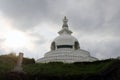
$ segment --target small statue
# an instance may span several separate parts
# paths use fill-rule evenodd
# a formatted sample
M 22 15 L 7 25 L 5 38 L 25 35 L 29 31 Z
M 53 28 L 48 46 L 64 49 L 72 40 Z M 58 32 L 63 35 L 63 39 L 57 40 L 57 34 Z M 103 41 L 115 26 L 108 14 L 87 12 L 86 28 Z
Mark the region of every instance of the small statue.
M 12 70 L 15 72 L 23 72 L 22 64 L 23 60 L 23 53 L 20 52 L 19 54 L 17 63 L 14 69 Z

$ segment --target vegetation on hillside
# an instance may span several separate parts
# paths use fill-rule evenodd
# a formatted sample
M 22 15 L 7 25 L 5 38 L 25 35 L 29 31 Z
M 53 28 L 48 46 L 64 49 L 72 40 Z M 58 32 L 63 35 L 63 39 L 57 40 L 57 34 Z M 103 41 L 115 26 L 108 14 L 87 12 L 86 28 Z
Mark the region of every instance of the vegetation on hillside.
M 119 69 L 120 64 L 120 60 L 114 59 L 103 60 L 99 61 L 91 62 L 80 62 L 70 63 L 72 64 L 68 63 L 57 62 L 43 63 L 35 63 L 35 61 L 34 59 L 24 58 L 23 61 L 23 70 L 28 74 L 22 74 L 22 77 L 20 73 L 20 75 L 16 73 L 14 74 L 13 72 L 12 75 L 13 77 L 10 76 L 9 78 L 14 78 L 14 79 L 15 80 L 17 76 L 17 80 L 40 80 L 38 79 L 51 80 L 49 79 L 56 80 L 78 80 L 75 78 L 79 78 L 79 80 L 81 80 L 87 77 L 87 79 L 93 75 L 94 75 L 93 78 L 96 77 L 100 77 L 99 75 L 101 75 L 101 73 L 105 73 L 105 75 L 108 75 L 109 72 L 111 76 L 111 73 L 113 73 L 111 77 L 113 77 L 119 74 L 120 72 L 120 67 Z M 0 58 L 0 80 L 5 80 L 4 78 L 6 78 L 6 73 L 8 73 L 13 69 L 16 64 L 18 56 L 14 55 L 10 55 L 12 54 L 8 55 L 1 55 Z M 103 79 L 105 77 L 101 76 L 102 79 L 105 80 L 107 80 L 108 79 Z M 27 77 L 28 77 L 28 79 L 24 78 Z M 11 75 L 11 74 L 12 73 L 8 74 Z M 116 73 L 116 75 L 113 74 Z M 119 77 L 114 77 L 117 78 Z M 11 80 L 13 80 L 13 79 L 10 79 Z M 92 78 L 91 80 L 93 80 Z M 98 80 L 97 78 L 96 80 Z M 119 63 L 116 63 L 117 62 Z M 22 78 L 24 79 L 21 79 Z M 7 79 L 6 80 L 9 80 Z
M 39 74 L 55 75 L 72 75 L 87 74 L 92 74 L 97 73 L 105 69 L 111 64 L 115 61 L 110 59 L 109 60 L 105 60 L 92 62 L 77 62 L 70 64 L 59 62 L 42 63 L 36 63 L 36 65 L 34 59 L 32 59 L 24 58 L 23 61 L 23 67 L 24 71 L 30 74 L 34 74 L 32 75 Z M 18 56 L 13 55 L 9 54 L 10 55 L 4 55 L 0 56 L 0 73 L 9 71 L 13 68 L 14 68 L 15 65 L 17 61 Z
M 11 53 L 12 54 L 5 55 L 1 55 L 0 58 L 0 73 L 5 73 L 11 71 L 13 69 L 17 62 L 18 56 L 15 55 Z M 23 59 L 23 65 L 31 64 L 35 63 L 35 60 L 34 59 L 24 58 Z
M 39 74 L 50 75 L 58 75 L 56 76 L 63 75 L 73 75 L 88 74 L 93 74 L 98 73 L 103 70 L 104 70 L 114 62 L 114 60 L 107 60 L 103 61 L 89 62 L 78 62 L 70 64 L 58 62 L 45 63 L 47 64 L 40 63 L 25 65 L 24 67 L 24 71 L 28 73 L 28 74 L 35 75 Z

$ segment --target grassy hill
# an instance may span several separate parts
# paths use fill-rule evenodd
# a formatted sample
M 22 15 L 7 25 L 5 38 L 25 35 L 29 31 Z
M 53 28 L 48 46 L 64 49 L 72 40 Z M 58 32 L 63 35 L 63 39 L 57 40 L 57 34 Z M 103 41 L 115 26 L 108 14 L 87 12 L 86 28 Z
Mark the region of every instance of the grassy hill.
M 112 60 L 105 60 L 107 61 L 92 62 L 77 62 L 72 64 L 68 64 L 59 62 L 50 63 L 46 64 L 39 64 L 41 63 L 26 65 L 24 67 L 24 71 L 30 74 L 34 75 L 39 74 L 54 75 L 73 75 L 88 74 L 94 74 L 106 69 L 106 68 L 110 66 L 113 62 Z
M 116 75 L 119 74 L 120 66 L 120 61 L 116 59 L 111 59 L 98 61 L 92 62 L 77 62 L 70 64 L 59 62 L 43 63 L 35 63 L 34 59 L 24 58 L 23 61 L 23 69 L 26 73 L 24 77 L 22 78 L 25 78 L 26 75 L 29 79 L 25 79 L 25 80 L 37 80 L 41 79 L 48 80 L 77 80 L 76 78 L 82 78 L 78 80 L 80 80 L 84 79 L 85 80 L 86 76 L 88 77 L 95 75 L 93 76 L 97 75 L 99 77 L 98 75 L 100 75 L 104 73 L 106 76 L 109 72 L 109 74 L 113 73 L 112 74 L 116 73 Z M 5 76 L 5 74 L 11 71 L 14 67 L 16 63 L 18 57 L 16 56 L 6 55 L 2 55 L 1 57 L 0 55 L 0 80 Z M 17 74 L 15 72 L 14 77 L 15 78 Z M 24 80 L 24 79 L 20 79 L 20 80 Z M 4 76 L 1 77 L 1 75 L 2 75 Z M 118 72 L 118 73 L 115 72 L 119 71 Z M 93 80 L 95 79 L 90 79 Z M 97 80 L 96 78 L 95 80 Z M 106 78 L 105 80 L 107 80 Z
M 9 54 L 7 55 L 1 55 L 0 58 L 0 73 L 5 73 L 11 71 L 13 69 L 17 62 L 18 56 L 12 55 L 13 54 Z M 34 59 L 24 58 L 23 59 L 23 65 L 32 64 L 36 63 L 35 62 Z

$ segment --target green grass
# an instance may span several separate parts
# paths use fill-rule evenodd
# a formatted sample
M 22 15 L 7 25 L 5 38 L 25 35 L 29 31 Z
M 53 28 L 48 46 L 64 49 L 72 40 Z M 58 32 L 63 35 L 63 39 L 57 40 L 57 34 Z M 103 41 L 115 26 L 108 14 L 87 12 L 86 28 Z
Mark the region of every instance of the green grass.
M 104 61 L 90 62 L 85 62 L 79 63 L 81 62 L 77 63 L 70 64 L 60 63 L 54 63 L 56 62 L 52 63 L 50 63 L 46 64 L 48 63 L 45 64 L 41 63 L 26 65 L 24 67 L 24 71 L 28 73 L 29 74 L 35 75 L 38 74 L 53 75 L 73 75 L 88 74 L 94 74 L 98 73 L 103 70 L 105 69 L 115 61 L 113 60 L 107 60 L 109 61 Z
M 6 73 L 12 70 L 15 66 L 16 65 L 18 56 L 8 55 L 1 55 L 0 58 L 0 74 L 3 73 L 1 74 Z M 24 58 L 23 59 L 23 65 L 29 64 L 33 64 L 34 63 L 34 59 Z
M 4 55 L 3 55 L 1 56 L 0 57 L 0 73 L 2 73 L 9 72 L 14 66 L 16 62 L 17 58 L 17 57 L 8 56 Z
M 92 62 L 78 62 L 70 64 L 61 63 L 61 62 L 45 63 L 34 63 L 34 59 L 24 58 L 23 61 L 23 68 L 25 72 L 31 75 L 39 75 L 37 74 L 41 75 L 39 74 L 44 75 L 53 75 L 57 76 L 58 74 L 58 76 L 65 75 L 74 75 L 89 74 L 96 74 L 108 68 L 112 63 L 116 61 L 116 60 L 113 59 L 112 61 L 112 59 L 100 61 Z M 17 61 L 17 57 L 15 56 L 4 55 L 0 56 L 0 74 L 2 73 L 6 73 L 12 70 L 14 67 Z

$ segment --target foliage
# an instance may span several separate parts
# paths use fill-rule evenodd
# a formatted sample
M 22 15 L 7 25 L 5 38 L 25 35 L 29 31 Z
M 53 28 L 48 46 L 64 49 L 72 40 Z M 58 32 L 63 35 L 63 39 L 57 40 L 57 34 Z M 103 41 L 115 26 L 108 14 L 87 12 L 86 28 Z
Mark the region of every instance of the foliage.
M 103 60 L 99 61 L 91 62 L 84 62 L 66 63 L 59 62 L 41 63 L 35 63 L 35 59 L 23 58 L 23 68 L 25 72 L 25 74 L 21 73 L 16 73 L 18 72 L 12 73 L 10 72 L 14 67 L 16 65 L 17 59 L 18 57 L 14 55 L 3 55 L 1 56 L 0 57 L 0 80 L 32 80 L 94 80 L 109 80 L 114 77 L 116 79 L 114 80 L 119 80 L 119 76 L 120 70 L 119 68 L 120 64 L 120 60 L 114 59 Z M 109 77 L 108 77 L 109 75 L 113 75 Z M 105 74 L 100 74 L 103 73 Z M 116 67 L 117 65 L 117 69 Z M 103 75 L 105 76 L 102 76 Z M 107 78 L 109 79 L 106 79 Z
M 61 75 L 75 75 L 86 74 L 84 75 L 89 74 L 94 74 L 98 73 L 103 70 L 107 68 L 108 66 L 114 62 L 114 60 L 104 60 L 104 61 L 88 62 L 78 62 L 70 64 L 58 62 L 54 63 L 56 62 L 51 63 L 53 62 L 49 63 L 39 63 L 27 65 L 24 66 L 24 71 L 28 73 L 28 74 L 35 75 L 39 74 L 50 75 L 60 76 Z
M 13 69 L 17 62 L 18 56 L 16 56 L 12 54 L 7 54 L 9 55 L 1 55 L 0 58 L 0 73 L 5 73 L 11 71 Z M 34 59 L 24 58 L 23 59 L 23 65 L 30 64 L 36 63 L 35 62 L 35 60 Z
M 114 59 L 112 60 L 113 59 L 99 61 L 91 62 L 76 62 L 71 64 L 59 62 L 42 63 L 35 63 L 35 60 L 34 59 L 24 58 L 23 61 L 23 68 L 25 72 L 31 75 L 35 75 L 39 74 L 46 75 L 53 75 L 57 76 L 66 75 L 76 75 L 85 74 L 83 75 L 90 74 L 95 74 L 101 72 L 101 71 L 106 69 L 108 67 L 115 61 Z M 17 58 L 17 56 L 3 55 L 1 56 L 0 57 L 0 73 L 5 73 L 11 71 L 14 67 L 17 61 L 18 56 Z

